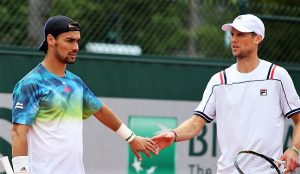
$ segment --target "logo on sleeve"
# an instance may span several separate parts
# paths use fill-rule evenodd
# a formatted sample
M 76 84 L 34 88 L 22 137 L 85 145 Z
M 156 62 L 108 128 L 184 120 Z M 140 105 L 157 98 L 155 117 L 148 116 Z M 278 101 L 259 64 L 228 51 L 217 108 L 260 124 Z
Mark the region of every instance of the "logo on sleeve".
M 15 108 L 23 109 L 23 103 L 18 102 L 16 103 L 14 108 L 17 109 Z

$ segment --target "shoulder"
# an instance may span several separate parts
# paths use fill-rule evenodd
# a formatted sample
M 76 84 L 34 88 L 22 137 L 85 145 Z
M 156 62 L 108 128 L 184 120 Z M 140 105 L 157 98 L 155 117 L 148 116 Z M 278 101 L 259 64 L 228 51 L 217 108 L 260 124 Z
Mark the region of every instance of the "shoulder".
M 290 76 L 288 72 L 285 68 L 282 67 L 277 65 L 274 71 L 274 79 L 278 79 L 281 80 L 288 78 L 286 77 L 290 77 Z
M 224 70 L 220 70 L 220 71 L 214 74 L 211 78 L 209 82 L 210 85 L 213 86 L 222 84 L 226 84 L 227 82 L 227 78 L 226 71 Z
M 80 79 L 81 81 L 81 78 L 75 74 L 70 71 L 66 70 L 66 76 L 73 79 Z
M 78 76 L 70 71 L 66 70 L 66 75 L 68 78 L 73 80 L 77 83 L 84 84 L 83 80 Z
M 37 66 L 24 76 L 16 85 L 17 86 L 21 86 L 36 85 L 40 83 L 43 79 L 42 73 L 39 67 L 39 65 Z
M 213 75 L 210 80 L 209 83 L 211 86 L 218 85 L 222 84 L 222 83 L 224 80 L 224 71 L 222 70 L 218 72 Z
M 274 79 L 281 80 L 285 78 L 290 76 L 287 70 L 281 66 L 278 65 L 270 62 L 264 61 L 265 63 L 266 68 L 270 69 L 268 71 L 268 79 Z
M 234 64 L 232 65 L 222 70 L 221 70 L 213 75 L 210 82 L 214 84 L 214 85 L 227 84 L 227 80 L 228 74 L 231 74 L 234 70 L 236 66 L 236 64 Z
M 13 96 L 22 94 L 31 95 L 37 94 L 42 88 L 43 81 L 44 81 L 42 73 L 41 73 L 39 68 L 37 66 L 27 74 L 14 86 L 13 91 Z

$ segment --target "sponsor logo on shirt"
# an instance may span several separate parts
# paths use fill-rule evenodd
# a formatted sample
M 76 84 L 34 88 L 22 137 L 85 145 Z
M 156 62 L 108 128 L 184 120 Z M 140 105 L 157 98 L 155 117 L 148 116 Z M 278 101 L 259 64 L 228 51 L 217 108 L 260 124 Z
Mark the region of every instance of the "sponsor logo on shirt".
M 15 106 L 15 110 L 16 108 L 23 109 L 23 103 L 17 102 Z
M 267 89 L 260 89 L 260 96 L 267 96 Z
M 67 86 L 64 87 L 64 92 L 70 92 L 72 90 Z

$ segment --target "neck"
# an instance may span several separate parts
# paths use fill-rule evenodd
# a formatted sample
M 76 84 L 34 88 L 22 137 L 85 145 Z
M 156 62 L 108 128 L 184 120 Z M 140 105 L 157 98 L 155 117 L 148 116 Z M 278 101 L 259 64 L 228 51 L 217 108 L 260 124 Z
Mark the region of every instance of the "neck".
M 66 64 L 64 63 L 59 62 L 58 60 L 53 57 L 51 59 L 47 54 L 46 56 L 42 62 L 42 65 L 50 72 L 60 77 L 64 77 L 65 76 Z
M 260 61 L 258 57 L 256 56 L 252 58 L 248 57 L 249 58 L 237 58 L 237 70 L 242 73 L 248 73 L 252 71 L 258 66 Z

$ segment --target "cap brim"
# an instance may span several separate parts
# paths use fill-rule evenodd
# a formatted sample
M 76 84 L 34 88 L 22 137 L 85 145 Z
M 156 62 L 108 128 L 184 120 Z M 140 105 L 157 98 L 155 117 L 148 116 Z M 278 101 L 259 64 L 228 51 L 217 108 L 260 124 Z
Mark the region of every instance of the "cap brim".
M 232 24 L 225 24 L 222 26 L 222 30 L 225 31 L 231 31 L 232 27 Z
M 39 47 L 39 51 L 41 51 L 46 52 L 48 47 L 47 42 L 45 39 Z
M 241 25 L 239 25 L 235 23 L 236 24 L 230 23 L 229 24 L 225 24 L 222 26 L 222 30 L 225 31 L 231 31 L 232 29 L 233 28 L 234 28 L 239 31 L 242 32 L 252 32 L 254 31 L 250 30 L 247 28 Z

